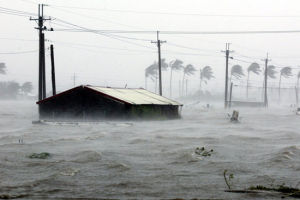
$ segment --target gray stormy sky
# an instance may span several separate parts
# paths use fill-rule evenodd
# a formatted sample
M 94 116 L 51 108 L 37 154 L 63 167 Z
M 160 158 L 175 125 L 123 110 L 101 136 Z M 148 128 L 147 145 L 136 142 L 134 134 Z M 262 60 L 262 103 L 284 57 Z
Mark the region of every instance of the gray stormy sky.
M 64 90 L 73 86 L 72 75 L 76 73 L 76 85 L 85 84 L 117 86 L 122 87 L 126 84 L 130 87 L 144 87 L 144 69 L 157 59 L 156 46 L 147 40 L 156 40 L 156 34 L 117 34 L 126 37 L 139 38 L 144 40 L 121 39 L 141 45 L 139 46 L 134 45 L 97 34 L 86 32 L 82 33 L 59 31 L 59 29 L 65 29 L 57 19 L 61 19 L 86 28 L 106 30 L 195 31 L 238 31 L 271 30 L 300 30 L 300 0 L 294 0 L 175 0 L 87 0 L 83 1 L 75 0 L 0 0 L 1 7 L 34 13 L 37 13 L 37 3 L 48 4 L 43 13 L 55 19 L 44 25 L 54 28 L 55 32 L 46 32 L 46 39 L 53 41 L 55 48 L 55 55 L 57 82 L 58 90 Z M 208 65 L 212 66 L 217 81 L 212 81 L 205 87 L 209 89 L 213 88 L 217 91 L 223 91 L 225 56 L 219 52 L 225 48 L 226 41 L 232 43 L 230 48 L 236 52 L 231 56 L 244 61 L 231 60 L 229 64 L 240 64 L 246 69 L 250 62 L 259 62 L 269 52 L 273 65 L 283 67 L 287 66 L 298 67 L 300 63 L 300 33 L 291 33 L 287 34 L 253 34 L 231 35 L 161 35 L 161 39 L 168 42 L 162 45 L 162 57 L 169 61 L 176 58 L 183 60 L 187 64 L 191 63 L 198 69 Z M 36 24 L 27 17 L 8 15 L 0 12 L 1 25 L 0 38 L 0 62 L 6 62 L 8 72 L 6 76 L 0 76 L 1 80 L 32 81 L 36 90 L 37 86 L 38 60 L 38 53 L 18 54 L 7 55 L 2 53 L 38 50 L 38 34 L 34 28 Z M 195 91 L 199 84 L 199 71 L 189 79 L 190 91 Z M 47 80 L 48 92 L 50 89 L 50 62 L 49 51 L 47 51 Z M 169 88 L 169 72 L 163 72 L 164 85 L 165 90 Z M 182 80 L 182 72 L 177 72 L 174 77 L 174 88 L 178 87 L 178 80 Z M 262 76 L 252 75 L 253 84 L 262 85 Z M 288 80 L 283 80 L 283 85 L 289 86 L 295 82 L 296 76 Z M 174 44 L 191 47 L 195 49 L 187 49 L 174 46 Z M 79 9 L 74 7 L 91 8 L 95 9 Z M 294 74 L 298 73 L 298 69 L 293 69 Z M 278 82 L 278 78 L 269 82 Z M 226 16 L 210 16 L 212 15 L 228 15 Z M 148 86 L 153 90 L 153 84 Z M 247 80 L 243 79 L 242 84 Z M 49 46 L 50 42 L 45 43 Z

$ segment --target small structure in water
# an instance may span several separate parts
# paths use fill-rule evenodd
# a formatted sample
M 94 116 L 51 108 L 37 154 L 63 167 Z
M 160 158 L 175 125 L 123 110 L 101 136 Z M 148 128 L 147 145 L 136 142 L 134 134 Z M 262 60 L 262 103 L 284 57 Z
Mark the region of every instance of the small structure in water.
M 230 119 L 232 123 L 233 122 L 238 122 L 239 120 L 239 112 L 235 110 L 234 109 Z
M 65 118 L 88 119 L 110 119 L 117 118 L 115 119 L 142 118 L 161 118 L 166 119 L 179 118 L 182 104 L 159 95 L 155 94 L 144 89 L 115 88 L 94 86 L 86 85 L 82 85 L 37 102 L 41 119 L 54 119 Z

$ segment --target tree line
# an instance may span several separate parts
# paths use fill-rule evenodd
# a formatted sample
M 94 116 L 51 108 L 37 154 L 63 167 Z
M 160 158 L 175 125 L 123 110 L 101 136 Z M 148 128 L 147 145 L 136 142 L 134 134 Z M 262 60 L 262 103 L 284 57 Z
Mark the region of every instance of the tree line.
M 19 83 L 15 81 L 0 81 L 0 98 L 3 99 L 13 99 L 17 98 L 18 95 L 27 95 L 31 93 L 33 89 L 32 83 L 30 82 L 26 82 L 22 84 Z M 0 73 L 1 75 L 5 75 L 7 70 L 6 65 L 5 63 L 0 63 Z
M 170 82 L 169 86 L 170 94 L 170 98 L 172 95 L 172 87 L 173 83 L 172 81 L 173 71 L 177 72 L 182 71 L 181 90 L 181 94 L 183 94 L 184 88 L 185 80 L 187 80 L 189 76 L 195 75 L 195 72 L 198 71 L 192 64 L 184 64 L 182 60 L 178 59 L 173 60 L 168 63 L 167 64 L 166 59 L 161 59 L 161 67 L 163 71 L 170 70 Z M 278 94 L 280 99 L 280 94 L 281 88 L 282 78 L 289 78 L 293 76 L 292 69 L 291 67 L 284 67 L 280 68 L 270 64 L 267 68 L 267 77 L 273 79 L 277 79 L 276 74 L 279 73 Z M 155 88 L 157 88 L 158 70 L 158 64 L 155 60 L 150 66 L 146 67 L 145 72 L 145 86 L 147 89 L 147 79 L 151 78 L 150 79 L 155 82 Z M 254 62 L 246 68 L 247 74 L 246 96 L 248 99 L 248 94 L 250 83 L 249 85 L 250 75 L 253 74 L 260 75 L 264 75 L 264 72 L 262 72 L 262 67 L 258 63 Z M 209 65 L 199 69 L 200 73 L 199 80 L 200 80 L 199 85 L 199 89 L 202 90 L 202 83 L 204 82 L 205 84 L 214 77 L 212 68 Z M 239 80 L 246 76 L 243 69 L 241 65 L 236 64 L 231 67 L 230 72 L 229 82 L 232 82 L 233 77 Z M 300 72 L 299 70 L 297 77 L 296 87 L 299 88 Z M 276 71 L 277 67 L 281 70 Z
M 161 61 L 161 67 L 162 71 L 167 71 L 169 68 L 170 72 L 170 82 L 169 87 L 170 97 L 172 97 L 173 74 L 173 72 L 177 72 L 182 71 L 182 77 L 180 90 L 181 94 L 183 94 L 185 89 L 186 93 L 187 93 L 187 83 L 184 82 L 188 80 L 188 77 L 194 75 L 197 70 L 192 64 L 184 64 L 183 60 L 178 59 L 172 60 L 168 63 L 164 57 Z M 155 82 L 155 92 L 157 87 L 158 71 L 158 64 L 155 60 L 151 65 L 145 68 L 145 86 L 147 90 L 147 81 L 149 78 L 153 81 Z M 200 85 L 199 83 L 200 91 L 202 88 L 202 82 L 206 83 L 212 78 L 214 78 L 212 69 L 210 66 L 206 66 L 200 69 Z
M 291 67 L 283 67 L 278 71 L 275 70 L 277 69 L 275 68 L 279 68 L 273 65 L 269 65 L 268 67 L 267 65 L 267 77 L 271 79 L 277 79 L 276 74 L 279 73 L 278 93 L 279 98 L 280 100 L 281 90 L 282 77 L 287 79 L 293 76 L 292 69 Z M 251 73 L 253 73 L 257 75 L 261 75 L 259 74 L 266 75 L 264 74 L 266 73 L 262 72 L 261 67 L 258 63 L 254 62 L 249 65 L 247 69 L 247 84 L 246 89 L 247 87 L 247 92 L 246 94 L 248 99 L 249 79 L 249 77 Z M 242 66 L 238 65 L 234 65 L 233 67 L 232 65 L 231 72 L 230 81 L 231 83 L 231 78 L 232 76 L 236 78 L 236 79 L 240 79 L 245 76 Z M 300 70 L 297 75 L 297 80 L 296 87 L 299 88 Z

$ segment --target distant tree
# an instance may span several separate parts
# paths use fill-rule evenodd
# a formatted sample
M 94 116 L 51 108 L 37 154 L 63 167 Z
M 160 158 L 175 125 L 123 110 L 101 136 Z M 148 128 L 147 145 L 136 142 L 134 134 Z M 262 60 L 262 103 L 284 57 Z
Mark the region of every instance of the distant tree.
M 167 70 L 169 66 L 168 63 L 167 63 L 165 58 L 162 58 L 161 61 L 161 67 L 163 71 L 166 71 Z
M 297 90 L 299 88 L 299 84 L 300 74 L 300 70 L 297 75 Z
M 274 79 L 276 78 L 275 74 L 277 73 L 275 70 L 276 67 L 272 65 L 269 65 L 267 69 L 267 74 L 269 78 Z
M 20 88 L 23 93 L 27 95 L 29 93 L 32 91 L 33 87 L 31 82 L 26 82 L 20 87 L 22 88 Z
M 231 84 L 232 76 L 236 78 L 236 79 L 240 79 L 241 77 L 245 76 L 244 72 L 243 71 L 242 66 L 238 65 L 234 65 L 233 67 L 232 65 L 231 71 L 230 82 Z
M 292 68 L 290 67 L 285 67 L 281 69 L 280 72 L 279 87 L 279 102 L 280 100 L 281 95 L 280 97 L 281 88 L 281 79 L 282 77 L 287 78 L 291 77 L 292 75 Z
M 19 93 L 19 89 L 20 89 L 19 83 L 18 83 L 14 81 L 10 81 L 8 82 L 0 82 L 0 97 L 3 98 L 16 98 Z
M 184 90 L 184 82 L 186 74 L 188 76 L 189 76 L 194 74 L 195 72 L 196 71 L 197 71 L 193 65 L 190 64 L 186 65 L 183 69 L 183 74 L 182 89 L 182 94 Z
M 148 66 L 145 70 L 145 88 L 147 88 L 147 78 L 149 78 L 153 81 L 156 81 L 157 77 L 158 66 L 156 62 L 155 61 L 152 65 Z
M 184 68 L 183 63 L 184 62 L 178 59 L 177 59 L 175 60 L 174 60 L 169 63 L 170 71 L 170 97 L 172 97 L 172 76 L 173 70 L 176 71 L 178 71 Z
M 5 63 L 0 63 L 0 74 L 6 74 L 6 67 Z
M 252 63 L 247 69 L 247 95 L 246 95 L 248 99 L 248 92 L 249 82 L 249 78 L 250 72 L 252 72 L 258 75 L 259 75 L 259 74 L 261 71 L 259 64 L 255 63 Z
M 214 78 L 213 74 L 212 69 L 210 66 L 206 66 L 202 69 L 200 69 L 200 91 L 202 88 L 202 83 L 203 81 L 206 85 L 208 83 L 206 82 L 212 78 Z

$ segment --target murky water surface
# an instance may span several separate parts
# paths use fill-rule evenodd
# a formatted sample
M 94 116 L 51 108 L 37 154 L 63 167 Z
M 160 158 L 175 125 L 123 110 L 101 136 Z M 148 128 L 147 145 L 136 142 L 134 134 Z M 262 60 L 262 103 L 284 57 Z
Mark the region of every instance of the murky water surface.
M 269 199 L 280 198 L 279 194 L 240 194 L 224 192 L 227 188 L 223 176 L 224 169 L 235 175 L 231 185 L 235 189 L 244 189 L 252 185 L 278 185 L 284 183 L 289 186 L 300 187 L 300 116 L 295 115 L 289 107 L 265 109 L 239 109 L 242 123 L 230 123 L 225 110 L 217 107 L 205 111 L 198 106 L 187 106 L 182 113 L 183 118 L 179 120 L 163 121 L 104 121 L 96 123 L 50 123 L 46 125 L 35 125 L 31 122 L 37 119 L 36 105 L 32 102 L 19 102 L 0 102 L 0 195 L 21 196 L 25 199 L 64 199 L 68 198 L 115 199 L 166 199 L 181 198 L 190 199 L 194 198 L 203 199 Z M 27 158 L 31 153 L 49 152 L 51 157 L 43 160 Z M 205 157 L 200 156 L 195 153 L 196 147 L 204 147 L 209 150 L 213 149 L 211 156 Z

